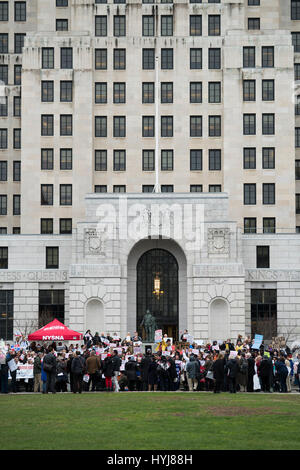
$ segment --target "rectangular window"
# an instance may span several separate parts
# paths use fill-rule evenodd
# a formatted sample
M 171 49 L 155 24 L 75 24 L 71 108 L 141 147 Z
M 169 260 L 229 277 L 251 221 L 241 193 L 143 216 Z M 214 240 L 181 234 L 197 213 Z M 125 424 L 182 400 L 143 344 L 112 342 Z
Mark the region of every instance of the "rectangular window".
M 114 36 L 117 37 L 121 37 L 126 36 L 126 16 L 124 15 L 114 15 Z
M 21 129 L 14 129 L 13 132 L 13 148 L 16 149 L 21 149 Z
M 105 82 L 99 82 L 95 83 L 95 103 L 98 104 L 106 104 L 107 102 L 107 83 Z
M 1 1 L 0 4 L 0 21 L 8 21 L 9 19 L 9 2 L 7 1 Z
M 173 169 L 173 150 L 162 150 L 161 153 L 161 170 L 164 171 L 172 171 Z
M 202 103 L 202 82 L 190 82 L 190 103 Z
M 7 117 L 8 115 L 8 98 L 7 96 L 3 97 L 2 95 L 0 102 L 0 117 Z M 15 98 L 20 98 L 18 97 L 14 97 L 14 105 L 15 105 Z M 16 106 L 14 106 L 14 112 L 15 111 L 15 107 Z M 15 116 L 15 112 L 14 113 L 14 117 Z
M 219 48 L 209 48 L 208 53 L 208 68 L 211 69 L 221 69 L 221 49 Z
M 295 81 L 300 80 L 300 65 L 299 63 L 295 63 L 294 66 L 294 77 Z
M 257 259 L 256 266 L 258 268 L 270 268 L 270 253 L 269 246 L 257 246 L 256 249 L 256 261 Z
M 263 218 L 263 233 L 276 233 L 276 219 L 272 217 L 273 218 Z
M 221 103 L 221 82 L 209 82 L 208 85 L 208 102 L 211 103 Z
M 22 66 L 20 65 L 14 65 L 14 85 L 21 85 L 21 76 Z
M 221 192 L 221 185 L 216 185 L 210 184 L 209 187 L 209 192 Z
M 41 149 L 41 170 L 53 170 L 54 164 L 54 162 L 53 149 Z
M 296 195 L 296 214 L 300 214 L 300 193 L 299 193 L 297 194 Z
M 2 182 L 7 181 L 7 161 L 0 161 L 0 181 Z
M 165 104 L 168 103 L 173 103 L 173 82 L 162 82 L 161 85 L 161 103 Z
M 263 148 L 262 151 L 262 168 L 265 169 L 274 169 L 275 167 L 275 148 Z
M 68 5 L 68 0 L 56 0 L 56 7 L 67 7 Z M 96 3 L 98 3 L 97 0 L 96 1 Z
M 113 192 L 116 193 L 126 193 L 126 186 L 124 185 L 114 185 L 113 188 Z
M 13 331 L 14 315 L 14 290 L 1 290 L 0 295 L 0 308 L 3 313 L 0 317 L 0 337 L 5 341 L 9 341 L 14 339 Z M 7 269 L 8 265 L 8 261 L 7 257 L 8 253 L 8 248 L 2 247 L 2 251 L 1 255 L 3 262 L 1 260 L 0 269 L 3 265 L 3 269 Z
M 42 81 L 41 84 L 41 101 L 44 102 L 53 102 L 54 100 L 54 81 Z
M 7 129 L 0 129 L 0 149 L 7 149 L 7 141 L 8 137 L 7 133 Z
M 106 70 L 107 68 L 107 49 L 95 49 L 95 69 L 98 70 Z
M 243 134 L 246 135 L 255 135 L 256 133 L 256 115 L 254 114 L 244 114 L 243 117 Z
M 142 167 L 143 171 L 154 171 L 155 169 L 155 151 L 153 150 L 143 150 L 142 157 Z
M 202 15 L 190 15 L 190 36 L 201 36 L 202 34 Z
M 243 80 L 243 101 L 255 101 L 256 99 L 256 80 Z
M 171 48 L 165 48 L 161 49 L 161 69 L 164 70 L 168 70 L 173 69 L 173 49 Z
M 190 170 L 193 171 L 202 171 L 202 150 L 200 149 L 191 149 L 190 152 Z
M 0 65 L 0 79 L 3 83 L 7 85 L 8 83 L 8 65 Z
M 190 116 L 190 137 L 202 137 L 202 116 Z
M 68 31 L 68 19 L 57 19 L 56 22 L 56 31 Z
M 63 149 L 60 149 L 60 170 L 72 170 L 72 149 L 65 148 L 61 148 Z
M 53 136 L 54 134 L 54 116 L 52 115 L 42 115 L 41 118 L 41 135 L 44 136 Z
M 114 150 L 113 155 L 113 167 L 114 171 L 126 171 L 126 151 L 124 150 Z
M 248 47 L 243 47 L 243 67 L 246 68 L 255 68 L 256 64 L 256 60 L 255 47 L 253 46 L 246 46 Z
M 95 16 L 95 36 L 98 36 L 103 37 L 107 36 L 107 16 L 105 15 L 104 15 Z
M 94 192 L 97 193 L 107 193 L 107 186 L 105 185 L 95 185 L 94 188 Z
M 59 247 L 46 247 L 46 269 L 58 269 L 59 267 Z
M 16 1 L 14 5 L 14 21 L 19 22 L 25 22 L 26 20 L 26 2 L 22 1 Z
M 294 20 L 300 20 L 300 0 L 291 0 L 291 19 Z
M 210 149 L 209 152 L 209 170 L 212 171 L 220 171 L 221 169 L 221 150 L 219 149 L 214 150 Z
M 243 159 L 243 168 L 246 169 L 256 169 L 256 148 L 244 148 Z
M 60 219 L 59 220 L 59 225 L 60 229 L 59 233 L 62 234 L 72 234 L 72 219 L 70 218 L 62 218 Z
M 265 135 L 274 135 L 275 133 L 275 115 L 273 114 L 263 114 L 262 117 L 262 134 Z
M 300 147 L 300 128 L 295 128 L 295 147 L 298 148 Z M 1 129 L 0 131 L 1 132 Z M 0 135 L 1 137 L 1 134 Z
M 60 136 L 72 136 L 72 120 L 73 116 L 68 114 L 69 115 L 60 115 Z
M 8 247 L 0 247 L 0 269 L 8 269 Z M 1 293 L 2 295 L 2 292 Z
M 173 137 L 173 116 L 161 116 L 161 137 Z
M 248 0 L 248 6 L 260 6 L 260 0 Z
M 42 68 L 45 69 L 53 69 L 54 67 L 54 48 L 49 48 L 43 47 L 42 50 Z
M 72 184 L 61 184 L 60 187 L 60 205 L 66 206 L 67 205 L 72 205 Z
M 265 68 L 273 68 L 274 66 L 274 47 L 272 46 L 263 46 L 262 49 L 262 67 Z
M 161 192 L 163 193 L 174 192 L 174 186 L 172 185 L 161 185 Z
M 263 197 L 263 201 L 262 201 L 264 205 L 274 205 L 275 203 L 275 184 L 273 183 L 263 183 L 262 187 Z
M 26 34 L 24 33 L 18 33 L 14 35 L 14 53 L 17 54 L 21 54 L 24 46 L 24 41 Z
M 6 33 L 1 33 L 0 36 L 0 53 L 4 54 L 8 53 L 8 34 Z
M 73 82 L 71 81 L 60 81 L 60 102 L 72 102 L 73 98 Z
M 296 180 L 300 180 L 300 160 L 296 160 L 295 163 L 295 178 Z
M 42 218 L 40 221 L 40 228 L 41 234 L 53 234 L 53 219 L 51 218 Z
M 153 15 L 143 15 L 142 18 L 142 35 L 145 36 L 149 37 L 150 36 L 154 36 L 155 30 L 155 19 Z
M 142 119 L 142 136 L 145 137 L 154 137 L 155 133 L 155 120 L 154 116 L 143 116 Z
M 21 97 L 19 96 L 14 96 L 13 105 L 13 113 L 14 117 L 21 117 Z M 7 115 L 7 109 L 6 110 L 6 117 Z M 7 106 L 5 107 L 7 108 Z
M 203 192 L 203 188 L 202 184 L 192 184 L 194 185 L 190 185 L 190 192 Z
M 256 184 L 254 183 L 250 183 L 252 184 L 244 184 L 244 205 L 255 205 L 256 203 Z
M 275 97 L 274 82 L 275 84 L 274 80 L 262 80 L 262 100 L 265 101 L 274 101 Z
M 247 234 L 252 233 L 256 233 L 257 229 L 256 222 L 256 218 L 244 218 L 244 233 Z
M 248 18 L 248 30 L 260 30 L 260 18 Z
M 191 48 L 190 51 L 190 69 L 202 69 L 202 48 Z
M 220 15 L 208 15 L 208 35 L 211 36 L 220 36 L 221 34 L 221 19 Z
M 13 215 L 20 215 L 21 213 L 21 196 L 19 195 L 13 195 Z
M 61 55 L 61 69 L 72 69 L 73 67 L 73 48 L 71 47 L 63 47 L 60 49 Z
M 142 103 L 154 103 L 155 99 L 154 82 L 144 82 L 142 85 Z
M 41 187 L 41 205 L 53 205 L 53 185 L 51 184 L 42 184 Z
M 7 195 L 0 195 L 0 215 L 7 215 Z
M 298 32 L 292 32 L 292 43 L 294 47 L 294 52 L 300 52 L 300 33 Z
M 113 102 L 117 104 L 122 104 L 126 103 L 126 83 L 124 82 L 115 82 L 113 85 Z
M 126 49 L 114 49 L 114 57 L 113 66 L 114 70 L 125 70 L 126 68 Z
M 161 18 L 161 36 L 173 36 L 173 15 L 162 15 Z
M 221 116 L 209 116 L 209 136 L 212 137 L 220 137 L 221 135 Z
M 107 117 L 105 116 L 95 116 L 95 137 L 107 137 Z
M 142 188 L 142 192 L 145 193 L 153 193 L 154 191 L 154 185 L 143 185 Z
M 113 119 L 113 137 L 118 137 L 118 138 L 122 137 L 126 137 L 126 117 L 124 116 L 114 116 Z
M 107 171 L 107 150 L 95 150 L 95 171 Z

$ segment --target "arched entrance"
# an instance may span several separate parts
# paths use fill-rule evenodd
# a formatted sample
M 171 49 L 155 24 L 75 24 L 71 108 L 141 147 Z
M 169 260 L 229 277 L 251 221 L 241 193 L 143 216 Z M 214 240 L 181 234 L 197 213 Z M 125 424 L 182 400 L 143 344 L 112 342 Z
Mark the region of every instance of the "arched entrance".
M 123 318 L 123 323 L 120 329 L 126 334 L 128 332 L 140 331 L 138 316 L 137 303 L 138 290 L 142 284 L 138 283 L 138 264 L 140 260 L 142 265 L 142 257 L 148 253 L 143 262 L 149 260 L 149 251 L 153 254 L 152 250 L 162 250 L 164 254 L 168 254 L 168 262 L 163 266 L 168 266 L 168 263 L 173 263 L 173 267 L 177 265 L 177 300 L 173 301 L 176 307 L 177 303 L 177 325 L 174 324 L 174 310 L 173 313 L 173 323 L 159 323 L 168 326 L 175 326 L 175 334 L 173 338 L 176 342 L 184 329 L 189 327 L 188 322 L 188 305 L 189 301 L 187 297 L 188 288 L 187 269 L 187 261 L 185 253 L 178 243 L 171 239 L 144 239 L 137 242 L 132 248 L 128 255 L 127 264 L 127 316 Z M 151 295 L 154 289 L 154 279 L 148 278 L 148 283 L 147 292 L 144 297 Z M 168 303 L 168 297 L 163 294 L 160 301 L 162 303 Z M 161 281 L 161 290 L 168 291 L 163 285 L 163 278 Z M 145 308 L 144 315 L 147 309 L 146 301 L 141 309 Z M 166 316 L 162 318 L 168 320 L 171 316 Z M 169 299 L 169 305 L 171 305 L 171 299 Z
M 144 253 L 140 258 L 137 264 L 137 281 L 136 285 L 137 299 L 137 330 L 141 336 L 145 339 L 145 331 L 141 324 L 147 309 L 155 317 L 157 329 L 162 329 L 164 333 L 173 338 L 178 338 L 178 264 L 176 258 L 168 251 L 164 249 L 151 249 Z

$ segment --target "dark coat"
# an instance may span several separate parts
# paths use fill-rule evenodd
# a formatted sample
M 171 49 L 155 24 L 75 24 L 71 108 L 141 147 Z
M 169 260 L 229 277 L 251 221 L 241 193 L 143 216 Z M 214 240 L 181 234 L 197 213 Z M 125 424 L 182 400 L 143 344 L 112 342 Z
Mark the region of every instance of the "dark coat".
M 127 378 L 129 381 L 133 381 L 137 380 L 137 374 L 138 366 L 135 360 L 129 360 L 125 365 L 125 369 Z
M 239 365 L 236 359 L 230 359 L 227 363 L 225 369 L 226 374 L 231 378 L 236 378 L 239 371 Z
M 262 377 L 269 377 L 272 372 L 272 363 L 270 359 L 263 359 L 260 364 L 259 372 L 259 376 Z
M 57 362 L 56 357 L 52 352 L 47 354 L 44 357 L 44 364 L 47 364 L 52 366 L 52 367 L 51 373 L 56 373 L 56 368 Z M 46 371 L 46 372 L 50 373 L 47 371 Z
M 120 357 L 116 355 L 117 356 L 113 356 L 112 360 L 113 366 L 113 370 L 118 372 L 120 371 L 120 367 L 122 363 L 122 361 Z
M 77 356 L 72 360 L 71 369 L 72 373 L 75 374 L 79 375 L 84 373 L 85 366 L 85 362 L 83 357 L 79 356 Z
M 187 363 L 186 367 L 186 371 L 189 379 L 195 379 L 198 375 L 199 371 L 198 369 L 198 365 L 194 358 L 195 357 L 191 357 L 189 362 Z
M 148 374 L 150 365 L 152 361 L 150 357 L 146 355 L 146 356 L 142 358 L 140 365 L 141 376 L 141 380 L 144 382 L 147 382 L 148 380 Z
M 248 376 L 254 376 L 255 374 L 255 361 L 253 357 L 249 357 L 251 358 L 248 358 Z
M 223 359 L 217 359 L 213 364 L 212 368 L 214 376 L 214 379 L 218 382 L 223 382 L 224 378 L 225 364 L 225 360 Z
M 104 376 L 108 378 L 108 377 L 112 377 L 114 374 L 114 368 L 113 364 L 112 357 L 107 357 L 104 359 L 103 366 L 103 370 Z
M 154 385 L 158 383 L 158 373 L 157 371 L 158 365 L 156 361 L 151 361 L 149 365 L 148 372 L 148 384 L 150 385 Z

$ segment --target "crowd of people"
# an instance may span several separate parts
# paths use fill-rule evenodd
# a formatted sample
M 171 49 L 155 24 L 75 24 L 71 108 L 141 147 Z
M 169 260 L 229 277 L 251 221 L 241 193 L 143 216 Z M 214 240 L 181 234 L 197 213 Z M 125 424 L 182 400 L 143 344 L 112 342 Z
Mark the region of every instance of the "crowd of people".
M 16 393 L 24 387 L 26 392 L 54 393 L 61 392 L 68 392 L 76 393 L 100 391 L 204 391 L 217 393 L 224 392 L 272 392 L 289 393 L 293 387 L 300 392 L 300 353 L 291 350 L 286 346 L 282 349 L 271 346 L 254 349 L 251 337 L 242 338 L 240 334 L 234 343 L 229 339 L 220 343 L 216 341 L 206 344 L 202 342 L 189 343 L 190 336 L 186 330 L 181 336 L 181 341 L 175 344 L 166 335 L 157 344 L 153 352 L 150 346 L 143 352 L 143 342 L 136 331 L 132 336 L 129 332 L 123 340 L 116 334 L 92 333 L 88 330 L 84 336 L 84 344 L 72 344 L 68 346 L 60 342 L 38 344 L 28 342 L 25 337 L 19 338 L 14 345 L 5 344 L 5 350 L 0 351 L 1 379 L 1 393 Z M 18 379 L 17 371 L 26 364 L 33 374 L 28 378 Z

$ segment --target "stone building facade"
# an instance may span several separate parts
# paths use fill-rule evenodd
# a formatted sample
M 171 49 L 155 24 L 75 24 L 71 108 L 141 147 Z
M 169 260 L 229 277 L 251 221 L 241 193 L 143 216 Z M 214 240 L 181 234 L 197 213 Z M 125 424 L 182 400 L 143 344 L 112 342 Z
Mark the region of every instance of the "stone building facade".
M 160 327 L 176 338 L 185 327 L 198 339 L 222 339 L 226 336 L 264 331 L 266 338 L 276 334 L 299 335 L 300 261 L 299 256 L 300 210 L 300 108 L 298 103 L 300 72 L 300 0 L 173 0 L 112 0 L 29 0 L 23 1 L 0 1 L 0 78 L 3 82 L 0 112 L 0 301 L 1 308 L 0 336 L 11 337 L 14 331 L 56 315 L 74 329 L 115 330 L 122 335 L 139 328 L 146 305 L 150 304 Z M 178 212 L 170 221 L 171 234 L 160 237 L 160 233 L 141 234 L 137 238 L 112 236 L 102 241 L 98 234 L 99 212 L 109 205 L 116 214 L 122 200 L 128 210 L 139 203 L 145 208 L 144 225 L 151 219 L 150 206 L 164 204 L 184 215 L 185 206 L 202 207 L 201 231 L 203 239 L 191 249 L 188 233 L 178 234 Z M 114 224 L 117 236 L 131 227 L 122 217 Z M 164 291 L 159 297 L 151 291 L 154 278 L 159 278 Z

